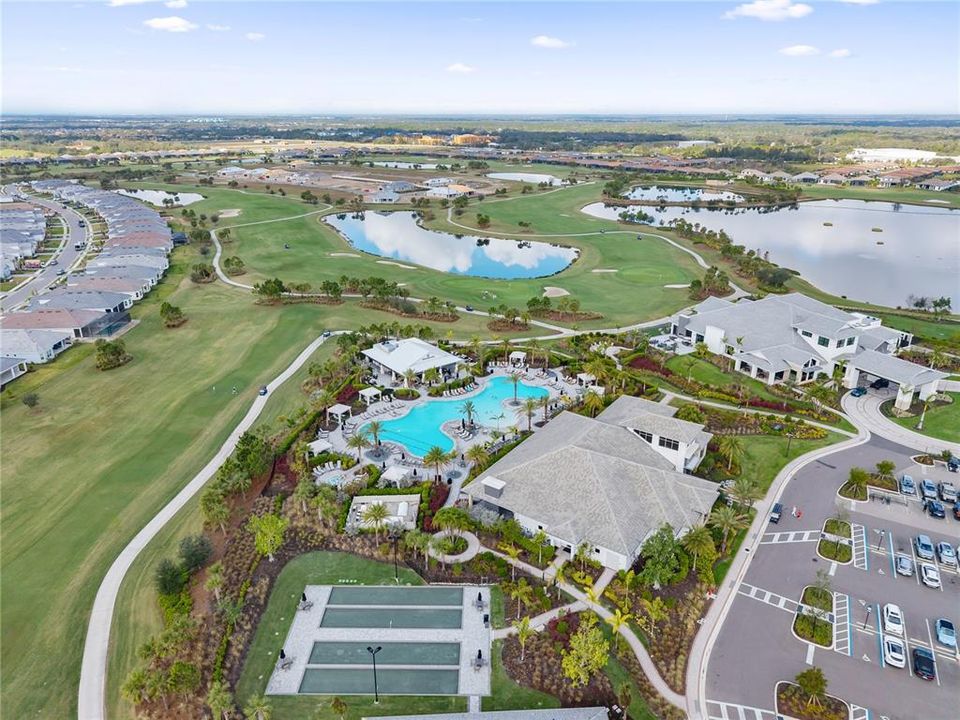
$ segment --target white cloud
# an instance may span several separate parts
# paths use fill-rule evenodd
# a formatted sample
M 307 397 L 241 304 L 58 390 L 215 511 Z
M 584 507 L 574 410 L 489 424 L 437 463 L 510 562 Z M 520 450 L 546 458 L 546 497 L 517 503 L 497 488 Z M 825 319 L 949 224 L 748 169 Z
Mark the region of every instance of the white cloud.
M 833 50 L 828 54 L 832 58 L 846 58 L 851 57 L 852 53 L 848 48 L 844 48 L 837 49 Z
M 184 8 L 188 6 L 187 0 L 168 0 L 165 4 L 166 7 L 174 9 L 179 9 Z
M 249 41 L 257 42 L 265 38 L 265 34 L 257 32 L 249 32 L 245 34 L 246 39 L 251 40 Z
M 539 35 L 531 38 L 530 43 L 537 47 L 551 49 L 562 49 L 570 47 L 573 44 L 558 38 L 545 35 Z
M 813 46 L 800 44 L 783 48 L 779 50 L 780 54 L 793 57 L 797 57 L 812 56 L 820 54 L 820 50 Z
M 152 29 L 162 31 L 178 33 L 189 32 L 198 29 L 198 25 L 178 16 L 169 16 L 171 17 L 154 18 L 144 21 L 144 25 Z
M 124 6 L 144 4 L 155 1 L 156 0 L 110 0 L 109 6 L 114 7 L 119 7 Z
M 781 21 L 801 18 L 813 12 L 813 8 L 809 5 L 802 3 L 796 3 L 791 0 L 756 0 L 752 2 L 740 5 L 724 14 L 724 19 L 733 19 L 739 17 L 750 17 L 765 21 Z
M 462 74 L 467 74 L 475 72 L 475 68 L 460 62 L 457 62 L 450 65 L 446 68 L 447 72 Z
M 840 2 L 848 4 L 863 5 L 871 5 L 878 4 L 880 0 L 839 0 Z
M 231 30 L 230 26 L 226 25 L 214 24 L 207 24 L 206 27 L 208 30 L 216 32 L 225 32 Z

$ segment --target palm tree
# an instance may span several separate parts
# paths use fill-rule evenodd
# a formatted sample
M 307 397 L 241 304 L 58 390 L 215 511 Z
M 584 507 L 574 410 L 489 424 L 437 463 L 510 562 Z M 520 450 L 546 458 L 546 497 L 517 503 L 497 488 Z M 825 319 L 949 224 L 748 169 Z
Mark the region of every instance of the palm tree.
M 430 535 L 418 529 L 414 529 L 406 533 L 403 537 L 403 542 L 406 547 L 416 552 L 420 552 L 423 556 L 424 565 L 426 565 L 431 539 Z
M 451 455 L 438 446 L 432 446 L 423 457 L 424 464 L 433 465 L 435 469 L 435 478 L 439 479 L 441 475 L 441 469 L 443 465 L 450 461 Z
M 542 560 L 543 548 L 548 544 L 548 538 L 545 532 L 541 529 L 539 529 L 530 540 L 538 547 L 538 565 L 542 565 Z
M 947 358 L 944 352 L 939 349 L 935 349 L 930 353 L 929 358 L 930 368 L 937 369 L 947 365 Z
M 715 553 L 715 547 L 713 538 L 708 528 L 703 525 L 698 525 L 687 532 L 681 539 L 681 543 L 685 551 L 693 556 L 693 566 L 697 569 L 699 556 Z
M 476 408 L 475 403 L 471 400 L 465 400 L 460 407 L 461 412 L 466 416 L 467 424 L 472 427 L 474 424 L 473 419 L 476 412 Z
M 884 460 L 876 463 L 877 475 L 882 478 L 892 478 L 894 469 L 896 467 L 894 462 L 889 460 Z
M 732 490 L 729 492 L 740 506 L 747 509 L 752 507 L 755 502 L 762 498 L 765 493 L 763 491 L 756 482 L 745 476 L 736 477 Z
M 533 589 L 526 579 L 522 578 L 511 586 L 509 593 L 510 597 L 517 602 L 517 619 L 520 619 L 521 610 L 526 607 L 532 602 L 533 596 Z
M 609 367 L 603 356 L 595 356 L 584 365 L 584 371 L 594 376 L 597 383 L 603 385 L 609 374 Z
M 531 360 L 531 365 L 535 364 L 537 356 L 540 355 L 542 349 L 539 340 L 533 339 L 528 342 L 527 347 Z
M 358 463 L 362 461 L 362 454 L 363 450 L 369 447 L 370 443 L 367 439 L 365 431 L 359 431 L 347 440 L 347 446 L 357 451 L 357 457 Z
M 220 593 L 223 586 L 224 580 L 223 567 L 222 562 L 218 561 L 207 567 L 207 575 L 205 583 L 205 588 L 209 591 L 213 592 L 216 601 L 219 602 L 221 597 Z
M 440 379 L 440 372 L 438 368 L 428 368 L 423 374 L 424 380 L 431 386 Z
M 742 458 L 745 452 L 742 442 L 736 436 L 730 435 L 721 435 L 717 443 L 719 454 L 728 461 L 728 471 L 731 471 L 734 462 L 739 462 Z
M 646 624 L 647 632 L 652 635 L 655 631 L 656 625 L 670 616 L 665 603 L 660 596 L 656 596 L 649 600 L 645 598 L 641 599 L 641 606 L 648 623 Z
M 560 590 L 560 586 L 564 585 L 567 581 L 566 572 L 566 565 L 562 564 L 557 566 L 555 570 L 554 579 L 556 584 L 558 597 Z
M 460 537 L 463 531 L 469 528 L 471 524 L 470 519 L 466 512 L 463 509 L 452 506 L 440 508 L 435 514 L 432 521 L 435 527 L 445 531 L 450 531 Z
M 526 616 L 519 620 L 514 622 L 513 625 L 517 632 L 517 637 L 521 647 L 521 656 L 520 661 L 523 662 L 525 650 L 525 645 L 532 635 L 534 631 L 530 625 L 530 618 Z
M 617 608 L 611 616 L 606 619 L 614 636 L 614 650 L 619 649 L 620 631 L 629 621 L 633 616 L 629 613 L 624 613 L 621 609 Z
M 848 484 L 855 497 L 866 496 L 869 479 L 869 474 L 867 470 L 859 467 L 854 467 L 849 470 Z
M 407 369 L 403 374 L 405 385 L 408 388 L 412 388 L 416 382 L 417 376 L 415 372 L 411 369 Z
M 270 720 L 272 713 L 272 707 L 263 695 L 251 697 L 248 701 L 244 711 L 245 716 L 249 720 Z
M 206 704 L 210 709 L 215 720 L 226 719 L 228 714 L 233 706 L 233 697 L 228 688 L 223 682 L 218 680 L 211 683 L 206 699 Z
M 523 404 L 523 411 L 527 418 L 528 432 L 532 432 L 532 420 L 537 408 L 538 403 L 536 399 L 531 397 L 532 398 L 526 398 Z
M 548 419 L 548 413 L 551 401 L 550 395 L 548 394 L 540 397 L 538 403 L 543 411 L 543 422 L 546 423 Z
M 363 521 L 375 530 L 375 541 L 379 544 L 379 532 L 389 516 L 389 511 L 386 505 L 382 502 L 375 502 L 367 506 L 363 513 Z
M 807 389 L 806 393 L 814 402 L 817 407 L 822 407 L 830 401 L 834 396 L 834 392 L 822 382 L 816 382 L 814 385 Z
M 330 710 L 342 720 L 345 716 L 348 708 L 345 702 L 340 697 L 333 697 L 330 702 Z
M 471 446 L 466 452 L 465 455 L 468 460 L 470 460 L 474 467 L 480 470 L 484 469 L 488 464 L 490 460 L 490 456 L 485 447 L 479 444 Z
M 599 412 L 603 410 L 604 406 L 603 398 L 596 392 L 591 391 L 587 391 L 584 396 L 583 401 L 583 407 L 590 415 L 590 417 L 595 417 Z
M 518 402 L 518 388 L 519 382 L 522 376 L 516 372 L 512 372 L 509 374 L 509 378 L 513 386 L 513 400 L 512 404 L 517 406 Z
M 511 342 L 509 338 L 505 338 L 500 342 L 500 346 L 504 353 L 504 362 L 508 362 L 510 353 L 512 348 Z
M 635 570 L 629 569 L 627 570 L 621 570 L 618 574 L 622 583 L 623 583 L 625 592 L 625 599 L 628 606 L 631 606 L 630 593 L 632 587 L 636 584 L 637 580 Z
M 498 546 L 499 550 L 509 557 L 514 562 L 518 560 L 520 553 L 520 549 L 514 545 L 505 543 L 503 543 Z M 511 581 L 515 581 L 515 575 L 516 567 L 511 561 Z
M 332 486 L 326 485 L 319 488 L 317 493 L 312 499 L 312 503 L 317 512 L 318 520 L 322 526 L 327 526 L 330 520 L 337 514 L 338 506 L 335 495 L 335 492 Z M 329 487 L 329 491 L 324 489 Z
M 743 515 L 739 513 L 737 509 L 731 506 L 721 505 L 713 510 L 710 515 L 708 523 L 713 527 L 717 528 L 722 534 L 721 554 L 725 553 L 730 533 L 736 533 L 747 526 L 747 518 Z
M 811 707 L 815 706 L 819 707 L 826 698 L 826 694 L 828 683 L 822 670 L 817 667 L 811 667 L 798 674 L 795 678 L 795 682 L 807 698 L 807 706 Z
M 382 421 L 376 420 L 371 420 L 365 428 L 372 438 L 374 449 L 374 454 L 379 457 L 381 455 L 380 444 L 380 435 L 383 429 L 383 425 Z

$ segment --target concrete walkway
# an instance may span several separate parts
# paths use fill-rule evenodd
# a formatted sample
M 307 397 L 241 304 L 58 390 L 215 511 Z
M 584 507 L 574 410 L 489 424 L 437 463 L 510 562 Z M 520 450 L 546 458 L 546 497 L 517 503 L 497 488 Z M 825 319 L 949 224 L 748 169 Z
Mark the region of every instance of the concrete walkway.
M 273 392 L 305 365 L 313 354 L 328 338 L 318 337 L 305 348 L 286 369 L 267 385 L 268 394 L 264 396 L 257 395 L 248 411 L 212 459 L 194 477 L 127 545 L 109 568 L 98 590 L 88 624 L 82 661 L 78 699 L 78 720 L 102 720 L 106 718 L 105 689 L 111 626 L 116 601 L 123 579 L 141 551 L 212 477 L 234 449 L 241 435 L 251 428 L 269 401 Z
M 458 533 L 451 530 L 445 530 L 435 534 L 433 538 L 441 538 L 457 536 L 458 534 L 467 541 L 467 548 L 461 553 L 454 555 L 449 555 L 439 554 L 434 551 L 432 544 L 428 549 L 428 554 L 432 557 L 446 564 L 463 563 L 473 559 L 480 551 L 482 547 L 478 538 L 475 534 L 465 531 Z
M 884 396 L 870 392 L 856 399 L 848 392 L 842 399 L 842 406 L 844 411 L 857 426 L 862 427 L 872 433 L 906 447 L 933 455 L 939 455 L 947 449 L 955 455 L 960 456 L 960 444 L 950 442 L 933 438 L 900 426 L 883 415 L 880 409 L 881 404 L 896 395 Z

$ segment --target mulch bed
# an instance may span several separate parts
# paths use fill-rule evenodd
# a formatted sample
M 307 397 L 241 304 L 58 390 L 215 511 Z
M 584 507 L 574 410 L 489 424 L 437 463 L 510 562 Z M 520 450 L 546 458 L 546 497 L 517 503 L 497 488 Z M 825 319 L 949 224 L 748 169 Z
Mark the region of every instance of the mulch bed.
M 849 713 L 847 705 L 837 698 L 828 695 L 825 701 L 819 705 L 808 705 L 798 686 L 792 683 L 780 683 L 777 688 L 777 714 L 789 716 L 798 720 L 847 720 Z
M 488 322 L 487 327 L 490 331 L 497 332 L 521 332 L 529 329 L 529 324 L 518 322 L 512 322 L 500 319 Z
M 535 313 L 534 316 L 539 319 L 562 322 L 580 322 L 590 320 L 602 319 L 604 316 L 600 313 L 584 311 L 572 312 L 561 312 L 554 309 L 549 311 Z

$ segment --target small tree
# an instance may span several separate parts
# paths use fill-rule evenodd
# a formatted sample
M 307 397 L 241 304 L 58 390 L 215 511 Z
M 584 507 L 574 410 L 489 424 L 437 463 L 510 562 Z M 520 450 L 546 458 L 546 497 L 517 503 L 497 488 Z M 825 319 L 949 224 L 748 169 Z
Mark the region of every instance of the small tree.
M 518 640 L 521 647 L 521 654 L 520 661 L 523 663 L 525 651 L 525 646 L 527 642 L 533 634 L 533 630 L 530 624 L 530 618 L 526 616 L 519 620 L 514 621 L 513 625 L 516 630 Z
M 367 524 L 374 530 L 375 536 L 375 541 L 379 544 L 379 533 L 389 516 L 389 511 L 386 505 L 382 502 L 376 502 L 368 505 L 363 512 L 363 521 Z
M 221 592 L 224 582 L 223 563 L 218 561 L 207 568 L 207 577 L 205 583 L 205 588 L 214 594 L 215 601 L 219 603 L 221 599 Z
M 894 462 L 890 460 L 881 460 L 876 465 L 877 475 L 882 478 L 892 478 L 895 467 L 896 467 Z
M 257 552 L 268 557 L 269 561 L 273 562 L 275 553 L 282 545 L 286 528 L 289 524 L 289 520 L 273 514 L 267 514 L 260 516 L 251 516 L 247 526 L 249 531 L 255 535 L 255 545 Z
M 95 356 L 95 362 L 96 366 L 99 370 L 104 371 L 122 366 L 131 360 L 133 357 L 126 352 L 123 340 L 108 341 L 103 339 L 98 339 L 95 344 L 96 353 Z
M 820 707 L 826 698 L 828 683 L 822 670 L 816 666 L 803 671 L 796 676 L 794 681 L 799 687 L 801 691 L 806 697 L 806 701 L 807 707 Z
M 676 580 L 681 567 L 681 549 L 680 544 L 675 537 L 672 527 L 668 524 L 664 524 L 660 529 L 643 544 L 640 554 L 643 559 L 643 567 L 638 575 L 644 585 L 657 589 Z
M 162 595 L 175 595 L 181 591 L 185 582 L 185 574 L 177 564 L 167 558 L 161 560 L 156 569 L 154 575 L 155 586 L 158 593 Z
M 176 327 L 183 324 L 186 320 L 186 318 L 180 307 L 171 304 L 167 302 L 163 302 L 160 308 L 159 313 L 162 321 L 165 327 L 170 328 Z
M 867 488 L 869 484 L 869 472 L 863 468 L 859 467 L 854 467 L 849 470 L 848 484 L 855 497 L 865 496 L 867 492 Z
M 250 697 L 244 710 L 244 715 L 249 720 L 270 720 L 272 713 L 272 707 L 264 695 Z
M 22 396 L 22 401 L 25 406 L 31 409 L 35 408 L 38 404 L 40 399 L 38 394 L 33 392 L 28 392 Z
M 611 616 L 606 619 L 611 628 L 614 639 L 614 648 L 616 651 L 619 647 L 620 631 L 628 623 L 632 616 L 630 613 L 625 613 L 618 607 Z
M 339 720 L 344 720 L 348 708 L 345 702 L 340 697 L 333 697 L 330 702 L 330 710 L 341 719 Z
M 213 551 L 212 543 L 207 536 L 201 534 L 184 537 L 180 542 L 179 547 L 179 556 L 183 567 L 188 573 L 192 573 L 202 567 L 210 557 Z
M 212 713 L 215 720 L 227 720 L 228 714 L 232 709 L 234 705 L 234 699 L 227 686 L 221 680 L 215 680 L 211 684 L 207 694 L 206 702 Z
M 564 674 L 571 682 L 571 686 L 575 688 L 587 684 L 594 675 L 607 665 L 609 658 L 610 643 L 604 638 L 603 633 L 597 625 L 597 617 L 592 613 L 583 614 L 578 631 L 571 637 L 569 650 L 565 649 L 562 653 L 561 667 Z
M 701 569 L 700 559 L 704 560 L 704 565 L 709 568 L 716 556 L 717 552 L 713 538 L 708 528 L 703 525 L 698 525 L 687 532 L 681 539 L 681 544 L 686 552 L 692 556 L 694 566 L 699 573 Z

